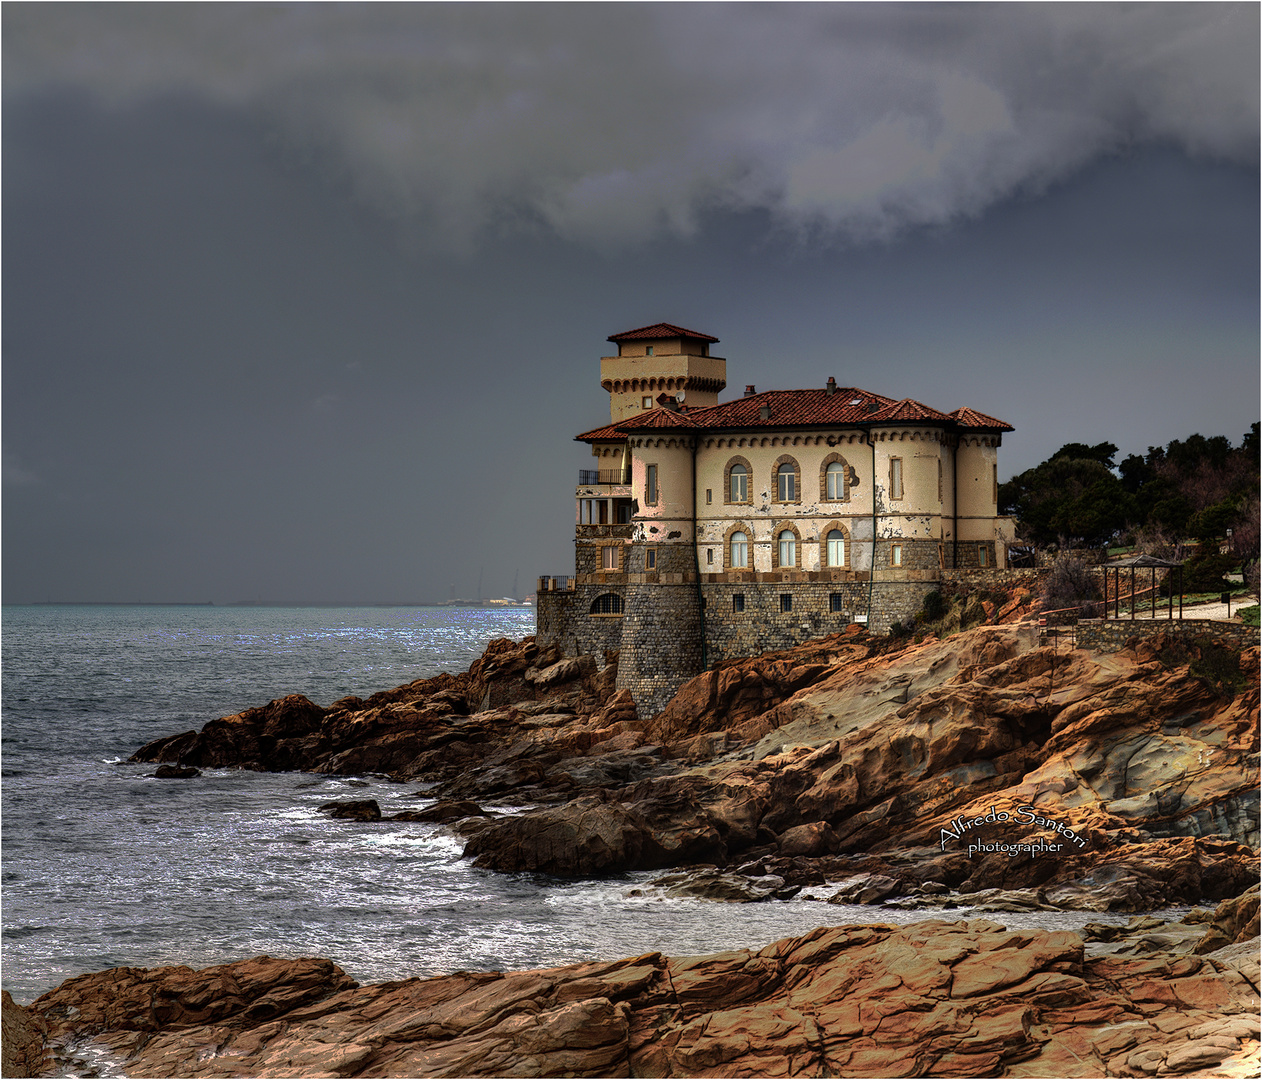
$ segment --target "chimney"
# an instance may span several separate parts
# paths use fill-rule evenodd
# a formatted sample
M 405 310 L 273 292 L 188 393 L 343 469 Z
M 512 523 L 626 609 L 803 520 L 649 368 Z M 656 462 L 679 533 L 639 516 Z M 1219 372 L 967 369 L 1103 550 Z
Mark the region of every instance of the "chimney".
M 835 378 L 831 376 L 827 379 L 826 388 L 826 396 L 831 397 L 836 392 L 837 386 Z
M 771 407 L 767 404 L 760 405 L 759 415 L 761 420 L 769 420 L 771 417 Z
M 754 384 L 747 384 L 745 388 L 744 395 L 746 397 L 753 396 L 756 392 Z

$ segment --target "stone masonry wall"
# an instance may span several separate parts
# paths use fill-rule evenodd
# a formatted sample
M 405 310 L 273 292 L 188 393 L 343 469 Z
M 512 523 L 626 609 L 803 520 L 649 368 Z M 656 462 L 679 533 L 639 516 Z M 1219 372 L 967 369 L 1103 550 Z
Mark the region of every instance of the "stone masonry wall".
M 567 591 L 541 591 L 536 594 L 536 640 L 541 650 L 557 644 L 564 656 L 594 655 L 600 667 L 606 663 L 606 653 L 621 647 L 623 618 L 615 615 L 589 615 L 593 601 L 602 593 L 614 593 L 625 598 L 625 586 L 581 585 Z
M 748 581 L 703 584 L 705 634 L 707 664 L 793 647 L 803 641 L 843 630 L 858 616 L 868 612 L 869 586 L 867 582 L 791 582 L 785 583 Z M 871 587 L 872 608 L 868 625 L 872 633 L 885 634 L 893 622 L 903 621 L 920 609 L 924 596 L 936 586 L 930 582 L 874 582 Z M 781 611 L 781 595 L 791 596 L 790 611 Z M 743 597 L 743 611 L 735 611 L 734 597 Z M 841 611 L 833 611 L 831 597 L 838 595 Z
M 684 682 L 702 671 L 701 621 L 697 585 L 691 584 L 663 584 L 630 586 L 627 591 L 626 612 L 622 620 L 621 649 L 616 687 L 630 690 L 643 718 L 661 710 Z
M 1149 638 L 1169 634 L 1192 638 L 1209 639 L 1226 646 L 1237 649 L 1259 644 L 1260 629 L 1230 622 L 1198 619 L 1172 620 L 1084 619 L 1076 624 L 1076 647 L 1107 652 L 1117 652 L 1130 640 L 1137 638 Z

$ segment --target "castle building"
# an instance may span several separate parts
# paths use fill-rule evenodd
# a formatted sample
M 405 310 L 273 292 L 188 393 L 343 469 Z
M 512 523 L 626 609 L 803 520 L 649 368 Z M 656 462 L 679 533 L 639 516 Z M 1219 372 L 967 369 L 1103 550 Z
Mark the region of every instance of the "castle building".
M 733 401 L 717 401 L 726 384 L 726 360 L 709 353 L 717 338 L 661 322 L 609 337 L 618 354 L 601 359 L 601 384 L 610 394 L 610 423 L 575 436 L 589 445 L 597 468 L 581 471 L 576 491 L 575 574 L 571 578 L 541 578 L 537 609 L 539 643 L 560 645 L 565 655 L 619 653 L 618 686 L 630 689 L 642 712 L 659 710 L 685 680 L 721 660 L 787 647 L 860 621 L 879 634 L 914 614 L 948 568 L 1003 568 L 1014 533 L 1012 520 L 998 515 L 998 449 L 1009 424 L 966 407 L 946 414 L 909 398 L 900 401 L 829 380 L 819 389 L 757 392 L 751 384 Z

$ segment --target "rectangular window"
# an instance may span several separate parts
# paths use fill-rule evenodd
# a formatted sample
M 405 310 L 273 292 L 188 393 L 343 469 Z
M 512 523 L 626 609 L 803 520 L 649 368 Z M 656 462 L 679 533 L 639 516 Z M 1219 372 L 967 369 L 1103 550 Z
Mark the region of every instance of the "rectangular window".
M 892 544 L 890 551 L 890 565 L 893 567 L 902 567 L 902 544 Z
M 943 476 L 942 461 L 939 459 L 937 463 L 937 497 L 940 504 L 943 498 Z
M 656 556 L 657 552 L 655 547 L 648 547 L 645 551 L 645 567 L 646 571 L 652 571 L 656 569 Z
M 646 356 L 654 356 L 654 346 L 650 346 L 646 346 L 645 353 Z
M 890 459 L 890 481 L 889 498 L 894 499 L 901 499 L 903 495 L 903 472 L 902 467 L 903 463 L 901 458 L 895 457 Z
M 706 548 L 706 561 L 709 566 L 713 564 L 713 548 Z
M 602 547 L 602 570 L 617 570 L 619 566 L 618 555 L 618 550 L 617 546 L 607 545 Z
M 650 505 L 655 505 L 658 500 L 658 469 L 657 465 L 653 464 L 647 466 L 646 475 L 646 502 Z
M 841 593 L 831 593 L 829 597 L 830 605 L 830 611 L 838 613 L 843 612 L 843 598 Z
M 737 593 L 739 594 L 733 594 L 733 613 L 742 613 L 745 609 L 745 595 Z
M 997 468 L 997 464 L 992 465 L 992 483 L 994 503 L 998 504 L 998 491 Z
M 642 397 L 642 408 L 647 409 L 652 408 L 652 397 L 647 395 Z
M 712 504 L 712 489 L 706 489 L 706 496 L 705 500 L 707 504 Z
M 782 612 L 792 612 L 792 594 L 780 594 L 779 599 L 779 610 Z
M 986 544 L 979 544 L 978 549 L 978 563 L 979 567 L 986 568 L 989 564 L 989 552 Z

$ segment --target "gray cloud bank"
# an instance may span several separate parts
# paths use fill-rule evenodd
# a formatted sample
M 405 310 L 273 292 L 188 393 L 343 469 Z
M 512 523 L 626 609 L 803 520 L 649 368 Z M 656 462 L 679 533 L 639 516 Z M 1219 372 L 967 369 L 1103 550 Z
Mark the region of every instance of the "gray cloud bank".
M 855 5 L 493 5 L 11 4 L 4 7 L 4 81 L 8 99 L 69 86 L 85 89 L 118 106 L 161 95 L 194 95 L 258 115 L 291 148 L 320 162 L 367 203 L 458 248 L 504 233 L 537 230 L 599 246 L 691 235 L 709 210 L 764 210 L 784 230 L 815 238 L 872 239 L 975 215 L 1000 199 L 1041 190 L 1094 158 L 1148 142 L 1174 145 L 1189 153 L 1250 165 L 1258 160 L 1259 7 L 1255 4 Z

